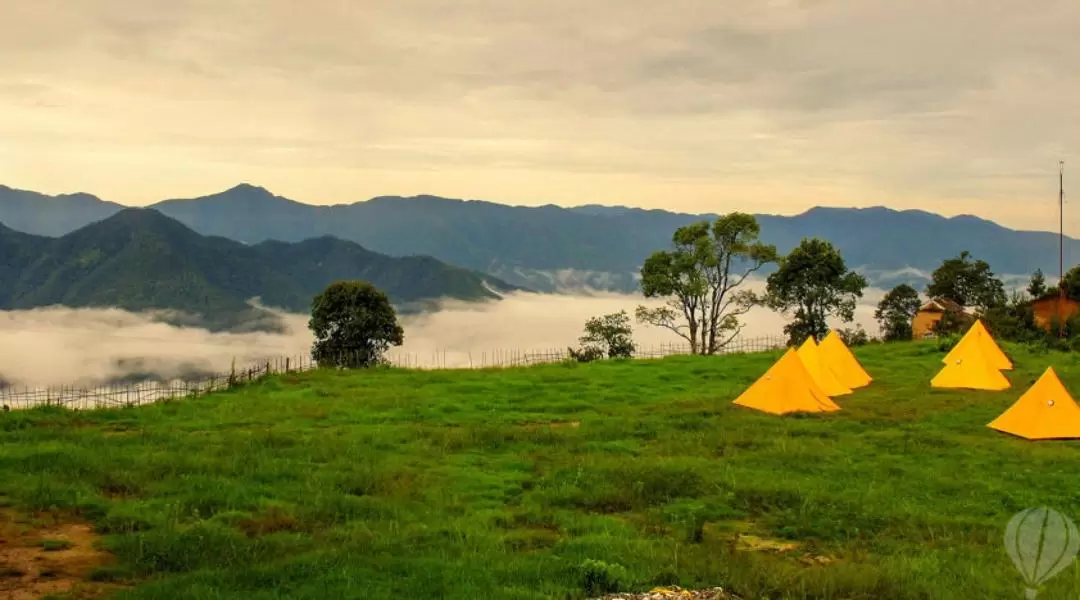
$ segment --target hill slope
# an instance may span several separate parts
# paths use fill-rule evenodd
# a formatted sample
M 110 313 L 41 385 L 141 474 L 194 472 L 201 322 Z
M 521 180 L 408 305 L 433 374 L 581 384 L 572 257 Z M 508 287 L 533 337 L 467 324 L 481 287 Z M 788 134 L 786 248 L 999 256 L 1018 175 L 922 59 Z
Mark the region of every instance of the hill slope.
M 1009 564 L 1002 533 L 1017 510 L 1048 505 L 1075 519 L 1080 473 L 1063 467 L 1080 461 L 1080 445 L 1073 442 L 1026 442 L 987 428 L 1047 366 L 1054 366 L 1069 389 L 1080 389 L 1075 356 L 1004 345 L 1018 367 L 1007 374 L 1015 389 L 999 392 L 928 389 L 944 355 L 933 342 L 866 345 L 853 351 L 876 381 L 839 400 L 841 411 L 793 418 L 763 414 L 730 403 L 774 362 L 776 353 L 598 362 L 571 369 L 555 364 L 522 369 L 437 371 L 390 369 L 358 373 L 319 371 L 284 375 L 220 394 L 124 411 L 0 411 L 4 451 L 0 479 L 7 510 L 32 515 L 47 501 L 58 520 L 74 513 L 93 520 L 115 554 L 107 572 L 131 581 L 125 599 L 202 598 L 216 599 L 533 600 L 598 598 L 618 583 L 625 593 L 675 584 L 688 588 L 720 586 L 738 598 L 933 600 L 1022 599 L 1025 579 Z M 1076 598 L 1075 576 L 1067 570 L 1040 587 L 1039 599 Z
M 124 209 L 112 216 L 56 239 L 23 234 L 7 228 L 0 229 L 0 250 L 5 258 L 0 264 L 4 293 L 0 300 L 1 308 L 20 309 L 60 304 L 73 307 L 114 306 L 130 310 L 175 309 L 206 317 L 212 326 L 225 326 L 252 315 L 247 301 L 256 296 L 269 306 L 304 312 L 309 309 L 312 297 L 336 279 L 364 279 L 382 289 L 399 307 L 407 310 L 443 297 L 465 300 L 497 300 L 497 292 L 515 288 L 493 277 L 442 263 L 429 257 L 394 258 L 368 251 L 357 244 L 325 237 L 294 244 L 271 242 L 250 246 L 220 237 L 204 237 L 177 221 L 151 209 Z
M 152 206 L 202 233 L 252 243 L 268 240 L 291 242 L 327 235 L 357 242 L 373 251 L 396 256 L 423 254 L 463 267 L 483 271 L 520 285 L 551 291 L 571 281 L 609 289 L 634 289 L 636 269 L 651 252 L 668 246 L 674 228 L 712 215 L 695 215 L 622 207 L 516 207 L 488 202 L 455 200 L 432 196 L 382 197 L 352 204 L 314 206 L 292 201 L 251 185 L 243 185 L 202 198 L 166 200 Z M 944 260 L 966 249 L 989 262 L 998 274 L 1028 274 L 1038 267 L 1048 272 L 1057 271 L 1057 234 L 1011 230 L 971 215 L 948 218 L 921 211 L 900 211 L 876 207 L 862 209 L 816 208 L 795 216 L 759 215 L 764 239 L 786 253 L 805 236 L 825 237 L 839 247 L 850 265 L 860 268 L 878 286 L 902 280 L 917 283 Z M 48 217 L 52 200 L 42 200 L 43 215 L 36 221 L 20 211 L 20 223 L 39 228 L 23 230 L 36 234 L 44 227 L 61 228 Z M 1066 238 L 1065 257 L 1068 265 L 1080 260 L 1080 241 Z M 0 192 L 0 222 L 12 210 Z M 105 210 L 96 199 L 85 201 L 99 210 Z M 121 210 L 119 205 L 104 205 L 111 210 Z

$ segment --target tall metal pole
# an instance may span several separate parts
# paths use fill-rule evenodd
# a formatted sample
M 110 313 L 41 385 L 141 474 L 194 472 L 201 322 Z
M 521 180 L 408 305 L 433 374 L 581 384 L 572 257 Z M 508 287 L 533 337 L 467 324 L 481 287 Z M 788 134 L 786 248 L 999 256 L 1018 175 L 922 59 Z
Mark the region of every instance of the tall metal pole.
M 1065 285 L 1063 267 L 1063 200 L 1064 196 L 1063 189 L 1063 174 L 1064 162 L 1062 159 L 1059 163 L 1059 283 L 1058 316 L 1060 325 L 1059 330 L 1059 338 L 1063 338 L 1065 331 L 1065 311 L 1066 300 Z

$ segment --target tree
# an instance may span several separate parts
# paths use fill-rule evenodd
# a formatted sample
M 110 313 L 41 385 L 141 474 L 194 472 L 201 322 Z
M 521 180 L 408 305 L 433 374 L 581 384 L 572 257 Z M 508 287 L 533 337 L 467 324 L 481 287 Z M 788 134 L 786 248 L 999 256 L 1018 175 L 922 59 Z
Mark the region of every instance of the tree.
M 601 356 L 605 354 L 610 358 L 630 358 L 635 350 L 635 345 L 632 339 L 632 330 L 630 316 L 624 310 L 604 316 L 590 318 L 586 323 L 584 329 L 585 333 L 579 340 L 584 349 L 594 348 L 598 349 Z
M 711 224 L 704 221 L 678 228 L 673 235 L 674 250 L 656 252 L 646 260 L 641 270 L 641 289 L 646 298 L 668 298 L 666 305 L 658 308 L 637 307 L 635 314 L 638 321 L 670 330 L 689 342 L 693 354 L 714 354 L 736 337 L 743 327 L 740 317 L 761 301 L 752 291 L 739 289 L 747 278 L 766 264 L 777 261 L 776 248 L 758 241 L 760 227 L 755 217 L 747 213 L 734 212 L 717 219 Z
M 879 303 L 874 315 L 880 327 L 883 339 L 888 341 L 897 340 L 911 340 L 913 335 L 912 322 L 920 306 L 920 300 L 918 292 L 911 286 L 907 284 L 899 284 L 886 294 Z
M 403 329 L 398 323 L 396 314 L 387 296 L 367 281 L 338 281 L 331 284 L 312 300 L 312 315 L 308 325 L 315 337 L 312 352 L 314 360 L 321 366 L 330 366 L 354 368 L 367 367 L 385 363 L 384 354 L 391 345 L 400 346 L 403 342 Z
M 983 311 L 992 307 L 1003 306 L 1006 302 L 1006 295 L 1002 281 L 994 276 L 988 263 L 983 260 L 972 260 L 969 251 L 963 251 L 956 257 L 947 259 L 933 272 L 926 290 L 927 296 L 947 298 L 965 307 L 973 307 Z
M 793 320 L 783 328 L 791 345 L 799 344 L 811 335 L 820 340 L 829 330 L 827 319 L 830 315 L 838 316 L 845 322 L 852 321 L 857 300 L 867 285 L 866 279 L 861 275 L 847 268 L 839 251 L 829 242 L 815 238 L 805 239 L 786 257 L 780 261 L 779 269 L 768 277 L 766 298 L 767 304 L 775 310 L 792 314 Z
M 1036 269 L 1032 275 L 1027 290 L 1028 294 L 1033 298 L 1037 299 L 1043 296 L 1048 290 L 1043 272 L 1039 269 Z
M 1080 265 L 1076 265 L 1064 273 L 1062 280 L 1059 285 L 1048 288 L 1047 293 L 1057 293 L 1063 286 L 1066 298 L 1080 299 Z

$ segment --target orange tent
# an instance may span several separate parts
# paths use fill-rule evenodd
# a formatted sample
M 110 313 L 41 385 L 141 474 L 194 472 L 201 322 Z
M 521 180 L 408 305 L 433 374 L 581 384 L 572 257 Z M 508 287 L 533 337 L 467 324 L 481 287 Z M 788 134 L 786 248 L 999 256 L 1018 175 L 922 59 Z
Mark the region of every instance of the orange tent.
M 837 379 L 832 370 L 827 367 L 816 342 L 812 335 L 798 348 L 797 353 L 815 382 L 829 397 L 851 394 L 853 390 Z
M 830 331 L 819 345 L 819 350 L 825 364 L 842 384 L 852 389 L 864 387 L 871 383 L 872 379 L 863 368 L 850 350 L 835 331 Z
M 1010 388 L 1011 384 L 1005 376 L 990 363 L 981 347 L 977 344 L 969 344 L 961 348 L 961 354 L 953 358 L 931 381 L 931 386 L 935 388 L 956 388 L 997 391 Z
M 777 415 L 795 412 L 832 412 L 840 409 L 814 382 L 795 350 L 789 348 L 781 358 L 775 363 L 753 384 L 742 393 L 733 403 L 742 406 Z
M 975 322 L 951 351 L 942 359 L 945 364 L 952 362 L 964 352 L 963 348 L 969 345 L 976 345 L 980 347 L 987 359 L 996 370 L 1009 370 L 1013 368 L 1012 363 L 993 339 L 991 335 L 979 319 Z
M 999 431 L 1030 440 L 1080 438 L 1080 408 L 1059 379 L 1052 367 L 1048 367 L 1042 376 L 1008 409 L 987 426 Z

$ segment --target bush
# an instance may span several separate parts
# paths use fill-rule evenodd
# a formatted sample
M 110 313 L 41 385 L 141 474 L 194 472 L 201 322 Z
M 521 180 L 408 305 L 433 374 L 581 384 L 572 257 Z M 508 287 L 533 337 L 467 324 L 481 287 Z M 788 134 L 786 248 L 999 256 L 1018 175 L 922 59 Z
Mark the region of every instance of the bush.
M 603 359 L 605 357 L 605 353 L 602 348 L 595 346 L 586 346 L 578 350 L 568 346 L 568 350 L 571 360 L 578 362 L 585 363 Z
M 860 324 L 853 329 L 849 328 L 845 328 L 837 330 L 837 334 L 848 347 L 867 345 L 870 341 L 870 337 Z
M 609 564 L 599 560 L 587 559 L 580 565 L 583 589 L 586 593 L 592 595 L 602 595 L 620 592 L 627 587 L 629 575 L 626 569 L 618 564 Z
M 938 350 L 945 353 L 949 352 L 958 343 L 962 336 L 956 333 L 952 333 L 938 338 L 937 345 Z

